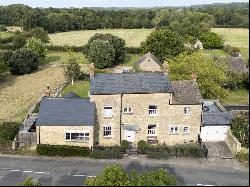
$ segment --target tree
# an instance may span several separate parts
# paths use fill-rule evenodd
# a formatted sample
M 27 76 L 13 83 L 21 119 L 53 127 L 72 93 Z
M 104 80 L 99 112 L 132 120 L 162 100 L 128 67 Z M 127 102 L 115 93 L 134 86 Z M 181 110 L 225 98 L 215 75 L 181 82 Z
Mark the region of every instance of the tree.
M 100 40 L 107 41 L 111 44 L 115 51 L 115 58 L 114 63 L 119 63 L 123 61 L 125 57 L 125 41 L 122 39 L 118 37 L 111 34 L 104 34 L 96 33 L 95 35 L 90 38 L 87 45 L 86 44 L 86 49 L 88 49 L 88 45 L 92 42 L 99 39 Z
M 9 71 L 8 63 L 7 62 L 10 57 L 12 54 L 12 50 L 3 50 L 1 51 L 0 52 L 0 79 L 7 75 L 7 74 Z
M 236 116 L 233 120 L 231 130 L 235 137 L 239 140 L 243 147 L 249 148 L 249 121 L 248 117 L 241 115 L 238 116 Z
M 205 32 L 207 33 L 203 33 L 200 38 L 201 42 L 203 43 L 203 47 L 206 49 L 218 49 L 223 47 L 223 41 L 221 37 L 217 34 L 212 32 Z
M 39 39 L 38 39 L 34 37 L 33 37 L 29 39 L 28 40 L 26 46 L 27 48 L 32 50 L 33 52 L 37 53 L 40 59 L 40 61 L 44 61 L 45 58 L 47 53 L 47 47 L 45 43 L 41 41 L 43 40 Z
M 177 182 L 175 176 L 169 174 L 166 170 L 162 169 L 155 170 L 151 172 L 145 173 L 141 175 L 137 175 L 137 174 L 134 170 L 129 176 L 126 172 L 121 166 L 117 165 L 113 165 L 109 167 L 108 167 L 104 170 L 104 174 L 96 177 L 94 178 L 87 178 L 84 184 L 84 185 L 91 186 L 176 186 Z
M 109 67 L 113 65 L 115 61 L 115 50 L 113 46 L 108 42 L 110 41 L 105 41 L 98 39 L 93 41 L 89 44 L 88 45 L 88 50 L 84 50 L 86 51 L 84 52 L 88 60 L 92 63 L 94 63 L 95 67 L 102 69 L 103 68 Z
M 34 182 L 32 177 L 28 176 L 28 178 L 27 176 L 24 182 L 23 180 L 23 182 L 18 184 L 18 186 L 38 186 L 42 185 L 38 182 Z
M 67 80 L 67 81 L 71 81 L 72 86 L 73 84 L 75 79 L 79 78 L 80 74 L 81 76 L 80 66 L 76 61 L 76 59 L 74 58 L 70 58 L 67 65 L 66 66 L 65 70 L 64 68 L 64 73 Z
M 158 29 L 160 30 L 156 30 L 150 34 L 147 38 L 145 42 L 142 43 L 143 52 L 146 53 L 150 51 L 151 52 L 162 62 L 167 58 L 171 57 L 176 56 L 181 53 L 185 51 L 184 44 L 184 43 L 181 37 L 177 34 L 169 30 L 165 29 Z
M 169 73 L 171 80 L 190 80 L 193 72 L 198 76 L 197 81 L 202 94 L 203 98 L 215 98 L 220 99 L 224 98 L 227 94 L 227 90 L 222 87 L 227 81 L 228 77 L 226 71 L 226 64 L 220 60 L 221 62 L 214 61 L 214 59 L 204 57 L 200 52 L 196 52 L 191 55 L 179 55 L 175 60 L 169 60 L 170 73 Z
M 13 52 L 13 53 L 8 61 L 8 63 L 11 73 L 14 74 L 20 75 L 30 73 L 37 69 L 39 63 L 39 59 L 38 55 L 29 49 L 23 48 Z
M 48 32 L 43 29 L 45 28 L 41 28 L 37 27 L 37 28 L 32 29 L 27 32 L 27 37 L 34 37 L 41 40 L 42 42 L 49 43 L 49 39 Z

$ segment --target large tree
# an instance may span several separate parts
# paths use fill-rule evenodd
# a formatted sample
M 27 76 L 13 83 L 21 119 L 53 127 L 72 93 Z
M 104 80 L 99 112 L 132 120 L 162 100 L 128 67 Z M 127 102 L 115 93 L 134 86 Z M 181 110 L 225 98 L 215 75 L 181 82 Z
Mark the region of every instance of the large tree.
M 150 51 L 151 52 L 162 62 L 167 58 L 171 57 L 176 56 L 185 51 L 184 44 L 184 42 L 181 36 L 169 30 L 165 29 L 158 29 L 160 30 L 156 30 L 149 35 L 145 42 L 142 43 L 143 52 L 146 53 Z
M 33 52 L 37 53 L 39 57 L 41 62 L 43 62 L 46 56 L 47 52 L 47 47 L 45 43 L 40 39 L 38 39 L 34 37 L 33 37 L 29 39 L 28 40 L 26 46 L 27 48 L 32 50 Z
M 102 69 L 103 68 L 109 67 L 113 65 L 115 61 L 115 50 L 113 46 L 108 41 L 97 39 L 98 40 L 94 40 L 88 44 L 88 51 L 87 49 L 84 53 L 89 61 L 92 63 L 94 63 L 95 67 Z
M 74 84 L 74 80 L 78 78 L 79 78 L 79 77 L 81 73 L 80 69 L 80 65 L 77 63 L 75 58 L 70 58 L 67 65 L 66 66 L 64 70 L 65 78 L 66 76 L 67 81 L 71 81 L 72 86 Z

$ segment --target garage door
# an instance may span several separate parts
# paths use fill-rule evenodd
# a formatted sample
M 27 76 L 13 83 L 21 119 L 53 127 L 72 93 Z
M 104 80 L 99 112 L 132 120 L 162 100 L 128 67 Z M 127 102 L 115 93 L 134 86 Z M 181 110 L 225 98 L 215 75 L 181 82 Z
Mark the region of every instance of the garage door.
M 201 137 L 202 141 L 224 141 L 226 139 L 227 129 L 228 131 L 228 126 L 203 126 L 205 127 L 201 127 Z

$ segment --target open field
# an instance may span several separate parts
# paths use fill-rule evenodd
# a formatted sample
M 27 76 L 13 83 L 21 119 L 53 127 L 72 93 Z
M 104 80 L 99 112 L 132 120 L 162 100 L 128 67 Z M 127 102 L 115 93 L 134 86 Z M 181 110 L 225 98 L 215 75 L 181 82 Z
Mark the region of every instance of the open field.
M 222 98 L 222 103 L 225 104 L 249 104 L 249 90 L 245 89 L 241 89 L 237 90 L 230 90 L 229 95 L 223 99 Z
M 61 52 L 49 51 L 46 57 L 45 62 L 49 64 L 63 64 L 68 63 L 68 60 L 73 57 L 74 58 L 76 59 L 77 63 L 82 64 L 90 63 L 88 61 L 83 54 L 84 53 L 78 52 L 69 52 L 71 53 L 65 52 Z
M 63 96 L 70 92 L 74 92 L 80 96 L 80 97 L 84 98 L 88 98 L 88 93 L 90 84 L 89 81 L 74 81 L 74 85 L 71 85 L 71 84 L 67 86 L 63 89 L 61 95 L 62 93 L 62 97 Z
M 126 46 L 131 47 L 138 47 L 142 41 L 145 41 L 147 37 L 153 30 L 154 29 L 102 29 L 98 30 L 90 30 L 74 31 L 58 33 L 53 34 L 49 34 L 50 42 L 54 45 L 67 45 L 72 46 L 70 45 L 80 46 L 86 44 L 91 36 L 92 36 L 96 33 L 109 33 L 115 35 L 124 39 L 126 43 Z
M 26 115 L 27 110 L 37 101 L 46 88 L 46 85 L 49 84 L 52 90 L 66 81 L 63 74 L 63 67 L 49 67 L 30 74 L 18 76 L 10 76 L 4 81 L 0 81 L 0 91 L 1 89 L 0 97 L 0 101 L 1 105 L 0 110 L 0 121 L 22 121 Z

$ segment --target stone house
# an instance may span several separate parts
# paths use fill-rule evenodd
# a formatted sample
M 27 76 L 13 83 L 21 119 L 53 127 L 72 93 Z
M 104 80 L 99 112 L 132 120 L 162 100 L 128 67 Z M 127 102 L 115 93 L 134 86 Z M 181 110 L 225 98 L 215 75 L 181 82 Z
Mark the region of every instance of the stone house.
M 170 82 L 167 74 L 156 72 L 152 73 L 146 72 L 141 73 L 106 74 L 91 75 L 90 82 L 90 101 L 95 103 L 96 108 L 97 122 L 95 128 L 96 130 L 95 143 L 99 145 L 106 146 L 118 145 L 123 140 L 127 140 L 135 145 L 140 140 L 144 140 L 151 143 L 165 143 L 171 145 L 181 143 L 193 142 L 197 141 L 200 130 L 202 118 L 202 98 L 195 80 L 176 81 Z
M 146 72 L 161 72 L 162 70 L 162 63 L 150 52 L 148 52 L 148 53 L 144 55 L 136 62 L 135 61 L 135 66 L 140 70 Z

